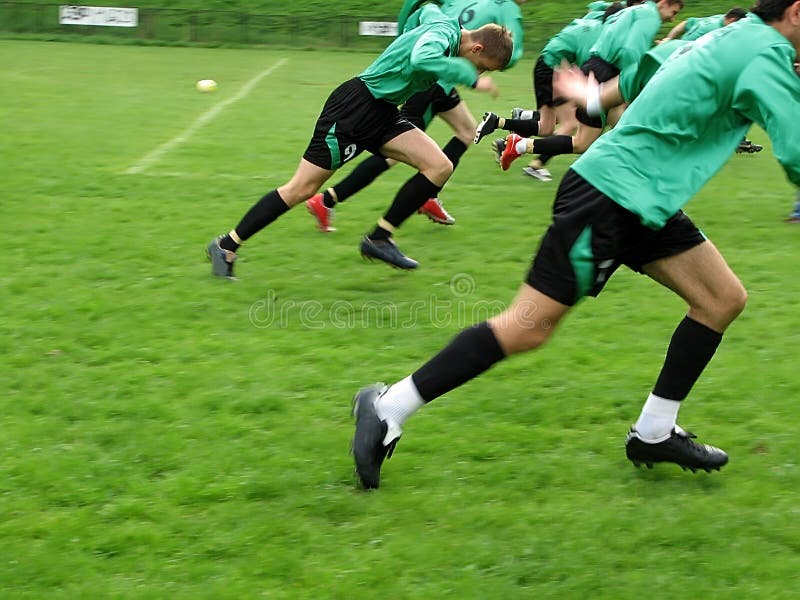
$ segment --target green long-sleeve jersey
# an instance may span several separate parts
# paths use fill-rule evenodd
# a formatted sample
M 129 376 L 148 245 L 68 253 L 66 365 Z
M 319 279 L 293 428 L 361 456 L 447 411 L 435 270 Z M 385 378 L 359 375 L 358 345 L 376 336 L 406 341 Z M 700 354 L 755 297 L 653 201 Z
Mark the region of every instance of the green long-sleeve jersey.
M 589 19 L 575 19 L 552 38 L 548 42 L 542 51 L 542 57 L 545 64 L 554 69 L 558 67 L 563 59 L 572 64 L 582 65 L 589 58 L 591 49 L 598 39 L 603 25 L 601 21 Z
M 643 4 L 630 7 L 616 13 L 607 19 L 597 41 L 591 50 L 591 55 L 596 56 L 615 66 L 621 71 L 626 67 L 637 62 L 651 47 L 654 39 L 662 24 L 662 20 L 655 2 L 651 0 Z
M 752 123 L 764 128 L 771 139 L 774 153 L 792 182 L 800 186 L 800 139 L 795 131 L 800 118 L 800 80 L 793 68 L 796 53 L 791 43 L 775 29 L 752 14 L 747 18 L 717 30 L 685 47 L 687 51 L 675 52 L 653 76 L 613 130 L 600 138 L 573 164 L 573 169 L 612 200 L 639 216 L 643 224 L 655 229 L 661 228 L 727 161 Z
M 358 76 L 366 85 L 372 95 L 378 99 L 383 99 L 398 105 L 402 104 L 413 94 L 427 89 L 440 79 L 474 87 L 478 78 L 478 72 L 474 65 L 465 58 L 458 56 L 461 39 L 461 28 L 457 20 L 447 17 L 434 4 L 427 4 L 422 8 L 419 25 L 397 37 L 369 67 Z
M 675 51 L 690 42 L 684 40 L 672 39 L 655 46 L 643 55 L 638 64 L 627 66 L 619 75 L 619 90 L 625 102 L 630 103 L 640 94 L 646 84 L 661 66 Z
M 681 40 L 692 41 L 713 30 L 718 29 L 724 26 L 724 14 L 713 15 L 713 16 L 698 18 L 695 17 L 686 19 L 686 23 L 684 33 L 681 37 Z

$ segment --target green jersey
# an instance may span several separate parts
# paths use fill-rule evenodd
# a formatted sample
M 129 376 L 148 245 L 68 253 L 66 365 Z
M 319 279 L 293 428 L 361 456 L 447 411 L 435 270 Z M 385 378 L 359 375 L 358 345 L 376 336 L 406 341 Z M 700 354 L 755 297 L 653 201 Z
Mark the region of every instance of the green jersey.
M 619 74 L 619 90 L 625 102 L 630 103 L 637 97 L 647 83 L 661 66 L 675 51 L 689 43 L 689 41 L 673 39 L 662 43 L 649 50 L 640 60 L 638 64 L 627 67 Z
M 582 65 L 589 58 L 591 49 L 598 39 L 600 35 L 603 23 L 597 20 L 585 19 L 575 19 L 557 34 L 550 39 L 542 51 L 542 58 L 546 65 L 554 69 L 564 60 L 572 64 Z
M 641 57 L 651 48 L 654 39 L 662 24 L 662 20 L 655 2 L 651 0 L 642 4 L 626 8 L 612 15 L 605 23 L 599 38 L 591 50 L 591 55 L 596 56 L 613 65 L 621 71 L 630 65 L 638 63 Z
M 583 19 L 588 19 L 601 21 L 604 15 L 606 10 L 611 6 L 612 2 L 602 1 L 595 1 L 587 4 L 588 13 L 584 15 Z
M 796 53 L 791 43 L 775 29 L 752 14 L 747 18 L 713 32 L 672 55 L 650 80 L 614 129 L 598 139 L 573 165 L 574 170 L 600 191 L 639 217 L 643 225 L 659 230 L 725 164 L 753 122 L 764 128 L 772 141 L 774 154 L 793 183 L 800 186 L 800 139 L 795 131 L 800 119 L 800 80 L 793 68 Z
M 720 14 L 702 18 L 687 18 L 684 33 L 681 37 L 681 40 L 692 41 L 711 31 L 718 29 L 724 26 L 724 15 Z
M 423 7 L 419 26 L 400 35 L 384 51 L 359 77 L 366 85 L 372 95 L 378 99 L 383 99 L 397 105 L 404 103 L 413 94 L 427 89 L 440 79 L 471 86 L 477 84 L 478 72 L 474 65 L 465 58 L 458 56 L 461 39 L 461 29 L 457 20 L 445 16 L 433 3 Z
M 497 24 L 508 30 L 512 34 L 513 46 L 511 59 L 504 69 L 510 68 L 520 59 L 523 53 L 523 28 L 521 11 L 518 4 L 513 0 L 443 0 L 441 9 L 444 14 L 457 20 L 463 29 L 474 30 L 488 24 Z M 417 10 L 403 20 L 403 32 L 407 31 L 416 27 L 419 22 L 420 11 Z M 419 0 L 407 0 L 406 5 L 419 5 Z M 399 19 L 403 19 L 403 10 Z

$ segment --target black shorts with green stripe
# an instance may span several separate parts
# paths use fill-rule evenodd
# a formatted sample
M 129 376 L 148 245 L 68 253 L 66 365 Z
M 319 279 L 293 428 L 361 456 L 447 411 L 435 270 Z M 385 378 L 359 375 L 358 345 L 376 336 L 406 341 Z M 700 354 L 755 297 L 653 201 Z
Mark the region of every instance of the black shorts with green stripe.
M 303 156 L 309 162 L 326 170 L 335 170 L 365 150 L 378 155 L 380 147 L 390 140 L 405 132 L 415 128 L 413 124 L 401 116 L 397 106 L 384 100 L 376 99 L 360 78 L 354 78 L 343 83 L 330 94 L 317 120 L 312 138 Z
M 573 305 L 586 296 L 597 296 L 616 269 L 622 264 L 641 273 L 645 264 L 681 253 L 705 241 L 705 236 L 681 210 L 672 216 L 661 230 L 655 230 L 643 225 L 638 216 L 624 208 L 594 187 L 570 168 L 559 186 L 553 210 L 553 221 L 542 240 L 527 277 L 527 284 L 564 305 Z
M 400 109 L 401 115 L 423 131 L 427 129 L 433 117 L 437 114 L 451 110 L 461 103 L 461 98 L 456 89 L 452 88 L 448 94 L 438 82 L 425 91 L 416 93 L 407 100 Z

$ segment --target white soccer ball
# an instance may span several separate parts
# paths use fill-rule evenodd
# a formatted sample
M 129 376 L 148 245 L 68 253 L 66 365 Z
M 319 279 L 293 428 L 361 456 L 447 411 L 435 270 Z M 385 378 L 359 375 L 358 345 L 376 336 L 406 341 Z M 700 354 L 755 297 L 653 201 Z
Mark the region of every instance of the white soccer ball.
M 216 91 L 217 87 L 217 83 L 213 80 L 209 79 L 204 79 L 199 81 L 198 81 L 196 85 L 196 89 L 201 92 L 211 92 Z

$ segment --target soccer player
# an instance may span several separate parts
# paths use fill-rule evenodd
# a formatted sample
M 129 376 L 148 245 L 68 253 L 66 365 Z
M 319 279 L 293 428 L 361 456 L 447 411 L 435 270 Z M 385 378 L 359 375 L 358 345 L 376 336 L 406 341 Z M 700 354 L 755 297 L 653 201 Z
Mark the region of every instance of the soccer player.
M 553 221 L 542 239 L 527 278 L 510 307 L 501 314 L 464 331 L 414 373 L 388 388 L 375 385 L 361 390 L 354 397 L 355 433 L 353 448 L 357 475 L 364 489 L 379 487 L 382 462 L 394 450 L 406 419 L 425 404 L 469 381 L 509 356 L 541 347 L 576 303 L 585 296 L 597 296 L 621 263 L 645 274 L 685 300 L 689 310 L 674 332 L 658 379 L 626 439 L 626 456 L 634 465 L 668 462 L 689 469 L 717 470 L 729 462 L 727 454 L 719 448 L 695 442 L 694 436 L 677 425 L 678 410 L 719 346 L 725 331 L 745 307 L 746 291 L 717 249 L 680 210 L 727 160 L 752 122 L 766 128 L 778 160 L 793 183 L 800 184 L 800 142 L 794 127 L 800 120 L 800 83 L 791 66 L 800 47 L 800 0 L 758 0 L 750 17 L 711 34 L 685 52 L 674 54 L 654 75 L 614 128 L 577 160 L 561 182 L 553 208 Z
M 452 163 L 454 171 L 463 155 L 471 143 L 476 126 L 476 121 L 461 98 L 453 82 L 439 81 L 428 89 L 412 96 L 401 106 L 401 115 L 422 130 L 426 130 L 434 116 L 439 116 L 449 125 L 455 134 L 442 149 Z M 528 0 L 446 0 L 440 9 L 447 15 L 457 19 L 464 29 L 474 29 L 492 23 L 505 27 L 512 35 L 514 46 L 511 59 L 505 69 L 512 67 L 523 55 L 523 35 L 522 18 L 519 6 Z M 368 185 L 397 162 L 377 154 L 365 159 L 343 180 L 310 198 L 305 205 L 317 221 L 318 227 L 322 232 L 333 231 L 331 224 L 336 204 L 344 201 Z M 451 225 L 456 221 L 444 208 L 438 198 L 430 198 L 417 210 L 438 224 Z M 414 8 L 419 3 L 412 0 L 404 5 L 397 25 L 403 32 L 413 28 L 418 24 L 419 10 Z M 496 88 L 490 88 L 488 92 L 496 94 Z M 392 222 L 393 227 L 398 227 L 401 222 Z
M 415 263 L 400 253 L 391 238 L 392 223 L 413 213 L 430 197 L 435 197 L 452 172 L 452 164 L 432 139 L 400 115 L 397 107 L 417 92 L 427 89 L 437 80 L 443 79 L 485 90 L 487 83 L 480 73 L 504 68 L 511 58 L 512 42 L 509 32 L 498 25 L 487 25 L 476 30 L 462 30 L 457 20 L 447 17 L 434 4 L 424 6 L 420 26 L 396 38 L 379 57 L 361 74 L 337 87 L 328 98 L 317 121 L 313 136 L 293 177 L 286 183 L 262 197 L 244 216 L 235 229 L 212 240 L 206 248 L 214 275 L 232 278 L 236 252 L 241 244 L 293 207 L 311 196 L 345 162 L 353 158 L 365 149 L 410 165 L 419 171 L 397 192 L 397 212 L 389 215 L 380 224 L 386 235 L 362 240 L 362 252 L 388 261 L 407 261 L 404 268 L 413 268 Z
M 599 38 L 603 24 L 608 17 L 623 9 L 622 3 L 600 3 L 608 5 L 601 19 L 575 19 L 549 40 L 543 49 L 533 69 L 534 94 L 537 102 L 537 112 L 527 112 L 520 109 L 513 109 L 511 119 L 506 119 L 491 112 L 484 113 L 483 119 L 475 131 L 474 142 L 478 143 L 484 136 L 498 129 L 506 129 L 527 137 L 535 135 L 548 136 L 554 134 L 556 123 L 559 123 L 559 135 L 572 135 L 577 131 L 578 123 L 575 117 L 575 106 L 564 102 L 553 94 L 553 81 L 554 69 L 559 67 L 565 61 L 571 64 L 584 64 L 590 57 L 590 51 Z M 540 157 L 523 170 L 529 176 L 546 181 L 551 180 L 551 174 L 543 167 L 549 157 Z
M 640 5 L 629 7 L 608 18 L 599 38 L 591 50 L 591 57 L 581 68 L 586 73 L 592 72 L 597 81 L 604 82 L 616 76 L 626 67 L 636 64 L 650 48 L 662 23 L 671 21 L 683 6 L 683 0 L 660 0 L 656 2 L 651 0 Z M 576 136 L 558 135 L 531 140 L 514 133 L 508 136 L 500 161 L 503 170 L 507 170 L 513 160 L 526 153 L 553 156 L 562 154 L 583 153 L 602 133 L 605 124 L 601 117 L 590 117 L 581 109 L 575 112 L 581 127 Z M 616 121 L 622 108 L 609 114 L 609 120 Z
M 728 25 L 741 19 L 746 17 L 747 13 L 744 9 L 738 7 L 734 7 L 724 14 L 719 14 L 707 17 L 698 18 L 694 17 L 686 19 L 674 27 L 660 42 L 676 39 L 682 39 L 686 41 L 692 41 L 709 32 Z

